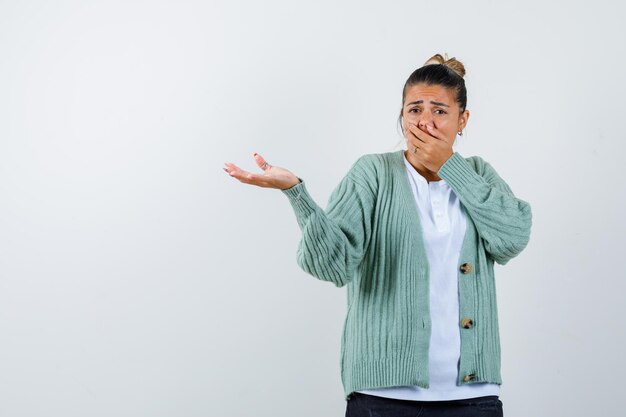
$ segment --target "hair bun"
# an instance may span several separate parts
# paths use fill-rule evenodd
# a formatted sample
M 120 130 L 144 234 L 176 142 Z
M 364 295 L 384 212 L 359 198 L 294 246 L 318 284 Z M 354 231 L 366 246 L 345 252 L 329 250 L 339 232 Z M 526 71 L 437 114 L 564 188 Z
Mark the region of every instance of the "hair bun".
M 448 59 L 447 53 L 444 53 L 445 57 L 440 54 L 436 54 L 427 60 L 423 65 L 438 64 L 445 65 L 453 71 L 463 79 L 465 75 L 465 68 L 463 64 L 454 57 Z

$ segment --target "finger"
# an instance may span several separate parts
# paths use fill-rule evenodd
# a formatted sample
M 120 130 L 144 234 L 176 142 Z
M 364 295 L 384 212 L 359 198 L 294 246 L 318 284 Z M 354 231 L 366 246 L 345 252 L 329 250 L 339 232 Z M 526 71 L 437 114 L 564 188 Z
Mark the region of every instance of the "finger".
M 232 163 L 228 162 L 227 161 L 224 165 L 223 169 L 230 175 L 234 177 L 241 176 L 245 174 L 245 171 L 241 170 L 239 167 Z
M 439 140 L 443 140 L 443 141 L 447 142 L 447 141 L 435 127 L 430 125 L 427 125 L 427 134 L 432 137 Z
M 411 154 L 415 155 L 420 153 L 421 151 L 420 144 L 423 143 L 416 140 L 407 139 L 407 149 Z
M 414 125 L 414 129 L 412 130 L 415 134 L 419 136 L 419 139 L 425 142 L 431 141 L 433 139 L 439 139 L 441 136 L 440 132 L 437 130 L 433 124 L 427 123 L 429 124 L 418 125 L 420 126 Z
M 269 183 L 267 179 L 264 175 L 252 173 L 241 169 L 237 167 L 235 167 L 230 170 L 229 174 L 236 179 L 243 183 L 255 185 L 263 187 L 268 187 Z
M 249 181 L 253 178 L 253 174 L 247 171 L 243 170 L 234 164 L 230 163 L 225 163 L 224 170 L 230 175 L 235 178 L 241 181 Z
M 229 162 L 225 162 L 223 168 L 223 170 L 230 174 L 230 171 L 234 165 L 235 164 L 233 164 Z
M 410 153 L 416 157 L 421 158 L 425 156 L 425 153 L 429 147 L 431 141 L 435 139 L 431 137 L 419 127 L 415 125 L 411 125 L 411 130 L 410 135 L 407 136 L 407 149 Z
M 406 132 L 408 133 L 406 136 L 408 149 L 413 153 L 418 152 L 421 147 L 426 143 L 415 134 L 418 133 L 413 130 L 420 130 L 414 126 L 416 125 L 411 125 L 410 130 Z
M 254 158 L 258 166 L 265 171 L 271 167 L 263 157 L 257 153 L 254 153 Z
M 423 143 L 414 138 L 408 137 L 406 138 L 407 148 L 407 149 L 411 151 L 413 153 L 417 152 L 417 150 L 419 150 L 420 143 Z
M 426 143 L 425 137 L 425 133 L 420 129 L 414 125 L 409 124 L 409 130 L 408 128 L 409 135 L 416 139 L 417 141 Z
M 234 173 L 239 173 L 243 172 L 239 167 L 234 164 L 229 162 L 225 162 L 224 165 L 223 170 L 227 172 L 230 176 L 231 175 Z
M 426 124 L 419 127 L 418 131 L 421 135 L 420 138 L 425 142 L 429 142 L 433 140 L 431 139 L 436 139 L 431 134 L 434 128 L 434 126 L 430 124 Z

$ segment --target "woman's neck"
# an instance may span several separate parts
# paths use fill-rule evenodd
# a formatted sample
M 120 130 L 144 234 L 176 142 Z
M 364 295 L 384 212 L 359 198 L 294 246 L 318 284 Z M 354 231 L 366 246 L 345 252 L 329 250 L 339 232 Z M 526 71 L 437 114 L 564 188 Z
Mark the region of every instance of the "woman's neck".
M 406 150 L 404 153 L 406 158 L 416 171 L 429 182 L 438 181 L 442 179 L 435 173 L 437 172 L 433 172 L 427 169 L 420 163 L 414 159 L 412 157 Z

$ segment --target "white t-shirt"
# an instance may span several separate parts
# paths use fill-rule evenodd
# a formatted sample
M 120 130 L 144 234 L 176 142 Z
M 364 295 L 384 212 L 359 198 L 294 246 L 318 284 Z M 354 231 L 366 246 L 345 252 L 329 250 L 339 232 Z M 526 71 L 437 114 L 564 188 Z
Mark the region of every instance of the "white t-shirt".
M 411 400 L 434 401 L 460 399 L 491 395 L 499 395 L 500 385 L 492 383 L 475 383 L 457 386 L 460 356 L 460 331 L 458 277 L 458 262 L 466 228 L 466 220 L 461 210 L 460 203 L 456 195 L 443 179 L 429 182 L 414 169 L 404 156 L 405 165 L 418 210 L 429 264 L 430 312 L 432 328 L 429 352 L 430 389 L 414 386 L 361 390 L 361 393 L 391 398 Z

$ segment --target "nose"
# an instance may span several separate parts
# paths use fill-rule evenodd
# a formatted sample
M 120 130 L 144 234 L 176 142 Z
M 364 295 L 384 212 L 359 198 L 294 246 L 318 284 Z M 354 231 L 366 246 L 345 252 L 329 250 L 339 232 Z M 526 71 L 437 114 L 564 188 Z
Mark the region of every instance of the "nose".
M 420 118 L 418 122 L 418 126 L 424 128 L 428 125 L 433 126 L 432 116 L 427 112 L 423 112 L 420 116 Z

